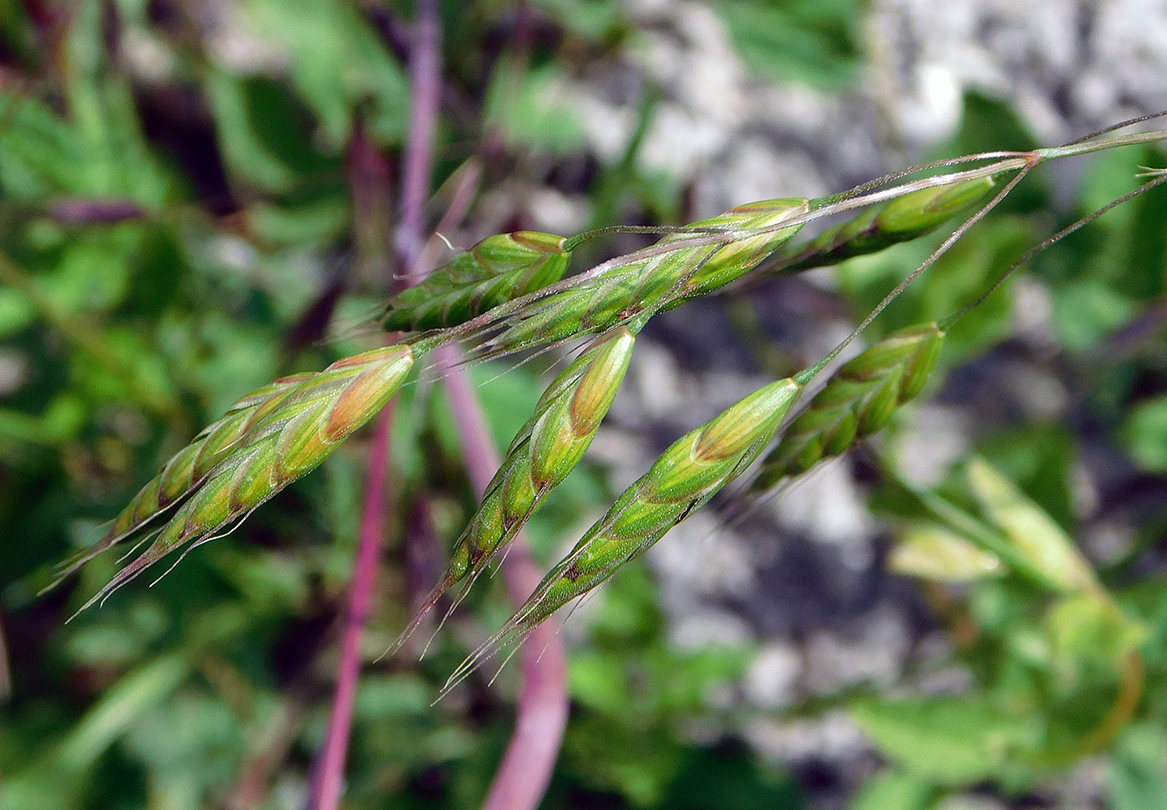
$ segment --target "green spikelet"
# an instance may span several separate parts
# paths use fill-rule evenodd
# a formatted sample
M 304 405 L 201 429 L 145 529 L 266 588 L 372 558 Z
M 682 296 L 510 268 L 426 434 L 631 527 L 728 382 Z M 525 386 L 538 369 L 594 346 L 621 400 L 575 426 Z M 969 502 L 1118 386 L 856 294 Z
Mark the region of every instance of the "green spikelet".
M 578 334 L 602 332 L 621 323 L 630 323 L 713 291 L 741 277 L 801 229 L 801 223 L 782 229 L 781 222 L 810 210 L 807 199 L 778 199 L 744 205 L 713 218 L 691 224 L 694 233 L 670 235 L 656 243 L 659 248 L 724 232 L 725 240 L 658 252 L 648 258 L 634 259 L 586 281 L 558 292 L 511 316 L 502 332 L 486 344 L 485 355 L 501 354 L 562 341 Z
M 262 418 L 249 422 L 247 430 L 222 460 L 207 473 L 201 486 L 177 509 L 144 553 L 121 569 L 115 577 L 81 609 L 88 607 L 163 557 L 187 543 L 201 544 L 228 530 L 266 500 L 322 463 L 347 437 L 381 409 L 401 385 L 413 363 L 413 352 L 408 346 L 391 346 L 348 357 L 307 378 L 261 404 Z
M 142 488 L 131 502 L 114 520 L 103 538 L 67 561 L 53 584 L 68 576 L 99 554 L 131 537 L 152 520 L 202 486 L 213 468 L 226 458 L 253 427 L 282 402 L 293 389 L 315 375 L 303 372 L 277 380 L 244 397 L 231 406 L 223 417 L 202 430 L 188 445 L 171 458 L 159 474 Z
M 865 210 L 857 217 L 824 232 L 814 239 L 788 249 L 788 255 L 778 265 L 779 272 L 788 273 L 834 264 L 855 256 L 877 252 L 898 243 L 914 239 L 931 232 L 958 213 L 983 200 L 996 185 L 990 176 L 945 186 L 922 189 Z
M 486 645 L 474 654 L 452 675 L 449 686 L 457 682 L 494 651 L 521 636 L 575 598 L 595 588 L 628 561 L 640 555 L 748 467 L 774 435 L 804 387 L 793 379 L 785 379 L 758 390 L 710 421 L 679 439 L 660 456 L 647 473 L 625 490 L 604 517 L 594 524 L 570 553 L 550 571 L 529 599 Z
M 570 251 L 566 250 L 564 237 L 530 231 L 520 231 L 486 238 L 435 271 L 422 283 L 401 292 L 389 302 L 382 324 L 387 331 L 416 331 L 454 326 L 463 323 L 504 302 L 537 290 L 561 279 L 570 261 Z
M 619 329 L 602 338 L 575 361 L 552 383 L 536 407 L 535 415 L 518 434 L 484 498 L 483 510 L 474 518 L 454 551 L 451 567 L 460 576 L 479 569 L 487 559 L 507 543 L 518 529 L 538 508 L 552 489 L 563 481 L 581 460 L 615 398 L 628 366 L 635 340 L 627 329 Z
M 686 278 L 678 297 L 671 298 L 666 308 L 677 306 L 688 300 L 716 290 L 736 280 L 753 268 L 791 238 L 801 229 L 799 225 L 749 236 L 749 232 L 772 227 L 793 216 L 809 212 L 809 201 L 801 198 L 786 198 L 750 203 L 736 207 L 720 215 L 693 223 L 690 229 L 710 229 L 735 235 L 734 240 L 723 247 L 705 253 L 710 257 L 693 274 Z M 691 237 L 679 234 L 664 237 L 658 244 L 664 245 L 682 241 Z
M 946 334 L 936 322 L 895 332 L 846 363 L 809 404 L 808 408 L 792 421 L 775 450 L 764 460 L 761 473 L 751 488 L 754 492 L 768 489 L 783 479 L 804 473 L 824 458 L 842 454 L 855 443 L 883 428 L 898 408 L 918 396 L 935 366 Z
M 629 329 L 620 328 L 602 336 L 554 380 L 538 402 L 533 416 L 516 436 L 484 496 L 482 504 L 454 546 L 448 568 L 393 649 L 397 649 L 416 628 L 437 600 L 456 583 L 468 577 L 471 584 L 493 556 L 507 546 L 549 495 L 581 461 L 616 396 L 628 366 L 635 340 Z

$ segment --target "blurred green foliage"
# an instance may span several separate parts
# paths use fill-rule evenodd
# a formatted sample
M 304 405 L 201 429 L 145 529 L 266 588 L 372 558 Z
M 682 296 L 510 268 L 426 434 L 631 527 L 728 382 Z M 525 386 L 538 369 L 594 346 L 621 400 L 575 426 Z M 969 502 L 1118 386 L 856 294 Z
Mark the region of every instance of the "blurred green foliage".
M 0 651 L 1 805 L 12 810 L 298 807 L 326 726 L 337 633 L 356 535 L 365 454 L 359 440 L 262 509 L 230 539 L 200 549 L 154 587 L 136 584 L 66 624 L 71 612 L 113 574 L 114 560 L 99 559 L 63 588 L 38 598 L 56 562 L 87 543 L 168 457 L 240 395 L 288 371 L 317 368 L 369 344 L 361 329 L 397 269 L 384 247 L 408 116 L 405 54 L 410 4 L 251 0 L 192 11 L 183 4 L 134 0 L 64 4 L 0 1 Z M 844 703 L 882 758 L 851 802 L 854 810 L 935 809 L 977 783 L 1005 796 L 1035 791 L 1088 755 L 1109 768 L 1108 799 L 1115 810 L 1140 810 L 1167 804 L 1167 598 L 1161 542 L 1167 446 L 1167 350 L 1162 339 L 1167 252 L 1167 196 L 1152 193 L 1086 227 L 1042 255 L 1031 272 L 1053 307 L 1047 349 L 1072 383 L 1072 424 L 1024 419 L 972 437 L 977 456 L 930 489 L 884 474 L 874 502 L 902 540 L 944 570 L 900 561 L 902 573 L 924 578 L 956 663 L 970 675 L 967 693 L 905 697 L 866 693 Z M 754 651 L 741 647 L 681 651 L 670 644 L 654 582 L 636 566 L 608 586 L 571 655 L 572 721 L 546 806 L 728 810 L 813 806 L 814 787 L 748 751 L 715 698 L 741 680 Z M 435 189 L 471 157 L 480 163 L 487 192 L 514 181 L 533 188 L 584 157 L 580 125 L 559 88 L 589 62 L 634 44 L 637 33 L 616 1 L 526 3 L 444 4 L 443 102 Z M 475 677 L 465 695 L 430 706 L 436 687 L 474 641 L 501 623 L 509 608 L 498 587 L 475 592 L 425 660 L 371 663 L 362 674 L 346 797 L 348 807 L 471 808 L 481 802 L 512 725 L 513 670 L 492 690 Z M 404 391 L 394 417 L 395 512 L 367 654 L 371 660 L 404 624 L 410 600 L 438 569 L 408 528 L 428 518 L 436 549 L 457 535 L 475 506 L 446 402 L 415 386 Z M 712 5 L 750 71 L 834 92 L 858 77 L 862 3 L 737 0 Z M 974 296 L 1048 228 L 1054 193 L 1034 175 L 876 323 L 878 333 L 948 314 Z M 601 226 L 618 216 L 676 219 L 686 206 L 678 183 L 640 170 L 634 152 L 654 107 L 648 87 L 626 153 L 579 184 Z M 952 331 L 944 361 L 954 386 L 1015 348 L 1016 284 L 1009 285 Z M 530 525 L 535 553 L 549 560 L 612 495 L 601 474 L 580 470 Z M 492 428 L 504 446 L 536 401 L 542 382 L 535 364 L 474 369 Z M 922 241 L 844 264 L 838 289 L 860 318 L 932 248 Z M 1138 165 L 1163 165 L 1160 150 L 1119 150 L 1090 162 L 1060 217 L 1068 221 L 1132 189 Z M 1160 496 L 1130 503 L 1105 490 L 1093 520 L 1131 536 L 1113 558 L 1088 560 L 1073 540 L 1085 529 L 1075 487 L 1081 464 L 1099 465 L 1112 488 Z M 942 154 L 1033 145 L 1007 104 L 970 95 L 960 133 Z M 523 214 L 482 222 L 501 232 Z M 712 721 L 720 742 L 692 732 Z M 330 319 L 346 337 L 323 340 Z

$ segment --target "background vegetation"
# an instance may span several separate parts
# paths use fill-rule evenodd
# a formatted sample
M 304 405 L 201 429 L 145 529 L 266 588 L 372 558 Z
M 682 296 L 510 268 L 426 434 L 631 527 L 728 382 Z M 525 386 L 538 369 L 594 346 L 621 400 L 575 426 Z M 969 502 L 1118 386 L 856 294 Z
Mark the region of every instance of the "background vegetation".
M 0 803 L 9 808 L 300 808 L 325 732 L 360 512 L 367 445 L 360 438 L 267 505 L 230 538 L 200 548 L 151 589 L 141 581 L 64 623 L 115 571 L 103 557 L 55 592 L 38 597 L 58 561 L 90 541 L 170 455 L 244 393 L 289 371 L 315 369 L 370 345 L 369 318 L 401 267 L 393 246 L 408 125 L 412 5 L 389 2 L 0 1 L 0 695 Z M 908 412 L 886 438 L 825 469 L 826 491 L 798 485 L 744 521 L 723 514 L 727 539 L 688 536 L 681 550 L 716 569 L 744 535 L 756 569 L 695 599 L 674 553 L 630 566 L 567 625 L 572 716 L 545 807 L 749 808 L 1167 807 L 1167 588 L 1162 540 L 1167 464 L 1167 197 L 1154 191 L 1069 237 L 952 332 L 928 405 Z M 443 5 L 440 97 L 429 223 L 457 245 L 519 227 L 573 232 L 612 223 L 681 223 L 760 197 L 831 192 L 922 158 L 1037 144 L 1011 98 L 956 92 L 958 119 L 940 140 L 880 118 L 878 92 L 861 120 L 848 120 L 846 99 L 866 96 L 882 64 L 876 10 L 856 0 L 643 4 L 547 1 Z M 414 654 L 370 663 L 404 625 L 476 504 L 446 398 L 411 385 L 394 412 L 391 520 L 357 699 L 345 802 L 348 807 L 479 807 L 513 724 L 514 668 L 490 685 L 488 671 L 431 707 L 441 681 L 511 610 L 501 586 L 480 587 L 419 663 Z M 645 332 L 643 354 L 595 456 L 612 462 L 577 471 L 529 527 L 536 558 L 550 563 L 645 465 L 634 432 L 656 450 L 704 419 L 718 391 L 806 366 L 930 251 L 914 242 L 811 280 L 792 279 L 675 311 Z M 1132 148 L 1102 155 L 1075 171 L 1034 175 L 876 323 L 875 334 L 951 313 L 1044 234 L 1135 187 L 1137 167 L 1164 165 L 1160 149 Z M 547 379 L 545 359 L 473 368 L 490 426 L 503 446 L 525 419 Z M 741 87 L 776 120 L 778 135 L 754 130 L 734 104 Z M 577 268 L 642 244 L 623 236 L 579 251 Z M 750 170 L 760 144 L 783 152 L 791 166 L 771 175 Z M 984 554 L 985 538 L 1014 554 L 1012 565 Z M 711 186 L 708 165 L 724 167 L 725 184 Z M 1070 576 L 1087 562 L 1089 586 Z M 828 543 L 827 519 L 844 521 Z

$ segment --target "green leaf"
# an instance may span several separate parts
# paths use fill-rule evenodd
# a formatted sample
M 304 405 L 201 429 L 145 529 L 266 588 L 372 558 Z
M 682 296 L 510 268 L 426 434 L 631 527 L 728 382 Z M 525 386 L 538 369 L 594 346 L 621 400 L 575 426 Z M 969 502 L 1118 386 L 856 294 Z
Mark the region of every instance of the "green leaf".
M 1150 630 L 1142 623 L 1127 617 L 1111 602 L 1092 594 L 1072 594 L 1060 600 L 1047 617 L 1046 624 L 1052 650 L 1057 657 L 1068 663 L 1080 661 L 1099 661 L 1116 669 L 1126 657 L 1144 643 L 1150 635 Z
M 0 182 L 7 193 L 17 198 L 34 198 L 52 193 L 79 191 L 78 180 L 83 174 L 84 157 L 76 132 L 39 100 L 28 98 L 15 89 L 0 95 L 0 115 L 4 116 L 3 148 L 0 152 Z
M 15 333 L 24 328 L 34 320 L 36 311 L 31 301 L 20 291 L 6 287 L 0 289 L 0 337 L 6 337 Z
M 765 769 L 749 751 L 724 746 L 717 748 L 701 748 L 688 757 L 683 769 L 672 782 L 663 800 L 656 806 L 657 810 L 760 810 L 801 810 L 805 805 L 793 777 Z
M 1072 534 L 1078 519 L 1079 508 L 1077 500 L 1075 470 L 1080 454 L 1078 438 L 1072 427 L 1062 422 L 1037 423 L 1027 422 L 1014 428 L 998 431 L 976 443 L 977 451 L 995 468 L 1014 482 L 1061 526 Z
M 857 75 L 859 51 L 853 28 L 859 16 L 858 3 L 853 0 L 774 0 L 765 3 L 754 0 L 722 0 L 717 7 L 745 63 L 756 71 L 786 80 L 792 79 L 816 86 L 836 88 L 850 84 Z
M 1087 277 L 1060 291 L 1054 298 L 1054 323 L 1060 342 L 1070 351 L 1083 351 L 1096 345 L 1108 334 L 1131 319 L 1137 306 L 1129 297 L 1114 289 L 1100 279 Z
M 626 24 L 625 11 L 621 3 L 616 0 L 592 0 L 582 3 L 575 0 L 536 0 L 535 5 L 541 7 L 554 16 L 555 20 L 567 30 L 581 37 L 592 39 L 610 39 L 617 35 Z
M 1167 807 L 1167 736 L 1157 721 L 1148 721 L 1129 727 L 1118 739 L 1109 777 L 1111 806 L 1112 810 L 1144 810 Z
M 979 457 L 973 457 L 968 463 L 966 469 L 967 480 L 975 497 L 991 522 L 995 524 L 1011 542 L 1014 549 L 1033 567 L 1066 592 L 1089 590 L 1096 593 L 1100 588 L 1091 569 L 1072 541 L 1052 519 L 1012 483 Z
M 1003 575 L 1007 570 L 996 555 L 980 548 L 965 538 L 935 525 L 918 525 L 907 529 L 891 553 L 888 562 L 889 569 L 897 573 L 944 582 L 968 582 L 984 578 Z
M 509 58 L 501 58 L 492 75 L 486 103 L 486 119 L 497 126 L 506 140 L 511 144 L 544 150 L 553 154 L 568 153 L 583 144 L 582 130 L 568 101 L 569 95 L 565 93 L 567 78 L 560 67 L 552 63 L 538 69 L 520 72 L 519 65 Z
M 321 151 L 311 137 L 310 120 L 297 97 L 284 85 L 262 76 L 241 77 L 223 69 L 213 68 L 207 71 L 205 84 L 217 129 L 220 147 L 232 172 L 260 188 L 277 192 L 290 192 L 303 176 L 317 176 L 339 169 L 339 158 Z
M 864 784 L 850 805 L 849 810 L 924 810 L 928 805 L 928 800 L 934 789 L 927 781 L 892 770 L 886 770 Z
M 1141 468 L 1149 472 L 1167 472 L 1167 396 L 1159 396 L 1139 403 L 1129 417 L 1123 431 L 1123 439 L 1128 451 Z
M 316 245 L 334 238 L 343 233 L 350 224 L 350 210 L 346 201 L 334 195 L 329 195 L 317 200 L 308 201 L 295 205 L 275 205 L 260 203 L 254 205 L 250 211 L 252 225 L 257 235 L 268 243 L 294 245 Z
M 353 110 L 362 105 L 374 132 L 380 140 L 398 140 L 404 135 L 408 120 L 408 88 L 404 72 L 354 4 L 309 0 L 250 0 L 243 4 L 247 16 L 261 36 L 273 39 L 287 51 L 289 72 L 292 85 L 320 122 L 325 140 L 336 151 L 344 145 L 350 131 Z
M 230 705 L 216 695 L 180 693 L 152 708 L 140 717 L 126 736 L 126 747 L 150 767 L 154 779 L 159 783 L 156 788 L 207 800 L 211 788 L 230 783 L 245 750 L 239 718 Z M 255 705 L 253 694 L 242 694 L 238 698 L 246 699 L 249 709 L 254 712 L 262 708 Z
M 416 675 L 404 672 L 390 675 L 366 675 L 362 677 L 356 697 L 355 710 L 356 715 L 367 720 L 408 716 L 421 716 L 426 714 L 433 700 L 431 686 Z
M 913 776 L 945 785 L 963 785 L 998 776 L 1005 771 L 1017 751 L 1031 747 L 1038 742 L 1041 731 L 1039 718 L 1024 712 L 1006 710 L 981 697 L 940 697 L 942 698 L 892 701 L 863 700 L 851 708 L 852 715 L 881 752 Z
M 59 750 L 59 761 L 66 770 L 77 772 L 89 768 L 100 755 L 117 739 L 130 730 L 137 719 L 172 693 L 188 676 L 190 665 L 181 655 L 173 654 L 154 659 L 124 677 L 104 695 L 102 699 L 72 731 Z
M 565 739 L 563 756 L 567 769 L 575 771 L 576 778 L 585 784 L 604 791 L 617 791 L 625 796 L 634 807 L 650 807 L 658 804 L 668 786 L 680 773 L 686 758 L 685 746 L 661 725 L 631 727 L 618 716 L 584 711 L 572 718 Z

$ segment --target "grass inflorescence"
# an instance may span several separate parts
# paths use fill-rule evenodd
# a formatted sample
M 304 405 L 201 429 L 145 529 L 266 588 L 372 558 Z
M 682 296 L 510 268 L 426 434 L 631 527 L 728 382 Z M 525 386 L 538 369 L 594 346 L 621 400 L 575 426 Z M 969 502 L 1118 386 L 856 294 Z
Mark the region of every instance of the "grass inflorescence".
M 119 516 L 103 539 L 70 562 L 67 574 L 104 550 L 133 537 L 151 538 L 150 523 L 170 513 L 148 547 L 85 605 L 92 604 L 176 549 L 198 545 L 230 530 L 272 495 L 319 465 L 347 437 L 389 401 L 417 359 L 446 342 L 470 341 L 476 361 L 583 339 L 590 342 L 549 387 L 512 443 L 479 508 L 455 544 L 448 567 L 401 639 L 412 631 L 441 596 L 461 580 L 469 586 L 581 460 L 621 385 L 638 333 L 653 316 L 752 276 L 803 270 L 879 250 L 930 232 L 980 205 L 824 359 L 793 377 L 765 386 L 679 439 L 599 519 L 503 627 L 452 674 L 448 689 L 498 649 L 521 638 L 567 603 L 592 590 L 655 543 L 753 463 L 782 429 L 801 392 L 883 309 L 1042 161 L 1167 137 L 1167 132 L 1089 138 L 1063 146 L 1026 152 L 981 153 L 890 175 L 846 192 L 818 199 L 788 198 L 751 203 L 680 228 L 619 227 L 613 230 L 663 232 L 655 244 L 563 279 L 575 245 L 608 233 L 603 229 L 568 238 L 527 231 L 489 236 L 389 302 L 381 319 L 385 330 L 404 331 L 403 343 L 346 358 L 319 373 L 285 377 L 243 398 L 172 459 Z M 844 365 L 786 429 L 753 486 L 758 490 L 807 470 L 884 427 L 897 409 L 921 393 L 948 329 L 1001 281 L 951 317 L 891 334 Z M 1054 235 L 1001 274 L 1004 279 L 1032 255 L 1129 197 L 1167 180 L 1159 174 L 1135 191 Z M 792 240 L 811 220 L 854 212 L 852 218 L 798 245 Z M 955 167 L 955 171 L 906 181 L 911 172 Z

